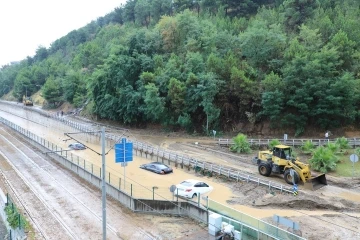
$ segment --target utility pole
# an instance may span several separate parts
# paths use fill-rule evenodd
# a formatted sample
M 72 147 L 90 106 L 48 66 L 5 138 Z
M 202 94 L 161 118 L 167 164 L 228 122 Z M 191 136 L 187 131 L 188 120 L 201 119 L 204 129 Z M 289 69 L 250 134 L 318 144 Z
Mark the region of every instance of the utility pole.
M 85 133 L 97 133 L 101 132 L 101 153 L 91 148 L 86 146 L 86 148 L 96 153 L 101 156 L 102 161 L 102 165 L 100 175 L 102 188 L 102 222 L 103 240 L 106 240 L 106 225 L 107 227 L 106 220 L 106 163 L 105 156 L 106 156 L 108 152 L 105 152 L 105 127 L 101 127 L 101 131 L 91 132 L 82 132 Z M 79 134 L 77 133 L 63 133 L 70 139 L 78 141 L 76 142 L 80 142 L 80 141 L 70 136 L 70 135 L 75 134 Z
M 106 161 L 105 157 L 109 152 L 112 148 L 113 149 L 116 144 L 112 147 L 111 147 L 109 151 L 105 152 L 105 127 L 101 127 L 101 131 L 87 132 L 79 132 L 82 133 L 97 133 L 101 132 L 101 153 L 84 144 L 83 145 L 88 149 L 94 152 L 102 157 L 102 166 L 100 174 L 102 188 L 102 222 L 103 240 L 106 240 L 106 226 L 107 228 L 106 219 Z M 80 142 L 80 141 L 70 136 L 70 135 L 75 134 L 79 134 L 77 133 L 63 133 L 68 137 L 70 138 L 66 140 L 66 141 L 70 139 Z M 132 162 L 132 142 L 130 146 L 131 148 L 131 154 L 127 157 L 130 157 Z M 124 154 L 124 158 L 123 162 L 126 163 L 126 159 L 124 159 L 128 156 Z M 124 142 L 124 153 L 126 144 Z M 125 185 L 125 181 L 124 179 L 124 183 Z M 131 143 L 126 143 L 129 144 Z
M 102 210 L 103 236 L 103 240 L 106 240 L 106 182 L 105 178 L 106 172 L 105 165 L 106 167 L 105 156 L 105 127 L 102 127 L 101 135 L 102 153 Z

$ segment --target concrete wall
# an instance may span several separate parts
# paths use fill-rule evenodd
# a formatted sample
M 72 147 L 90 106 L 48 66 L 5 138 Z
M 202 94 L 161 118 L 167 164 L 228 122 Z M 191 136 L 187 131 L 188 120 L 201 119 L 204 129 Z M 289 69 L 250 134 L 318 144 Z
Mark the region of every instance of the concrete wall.
M 166 201 L 158 200 L 138 199 L 134 199 L 134 204 L 133 211 L 138 212 L 147 213 L 160 214 L 158 213 L 165 214 L 187 216 L 194 219 L 207 224 L 208 222 L 208 210 L 190 202 L 186 202 Z

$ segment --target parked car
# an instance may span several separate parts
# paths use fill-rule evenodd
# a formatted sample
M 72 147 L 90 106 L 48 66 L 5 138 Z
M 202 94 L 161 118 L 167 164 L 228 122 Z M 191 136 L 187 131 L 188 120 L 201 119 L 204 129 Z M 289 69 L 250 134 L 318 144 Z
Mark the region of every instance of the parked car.
M 186 180 L 177 185 L 176 186 L 175 195 L 177 195 L 181 197 L 192 198 L 196 197 L 199 195 L 201 195 L 209 192 L 213 190 L 213 187 L 204 182 L 197 180 L 190 179 Z
M 173 171 L 173 169 L 164 164 L 157 162 L 151 162 L 153 163 L 144 164 L 139 167 L 141 168 L 150 171 L 160 174 L 165 174 L 172 173 Z
M 83 145 L 84 144 L 79 143 L 73 143 L 68 146 L 68 147 L 73 150 L 83 150 L 87 148 Z

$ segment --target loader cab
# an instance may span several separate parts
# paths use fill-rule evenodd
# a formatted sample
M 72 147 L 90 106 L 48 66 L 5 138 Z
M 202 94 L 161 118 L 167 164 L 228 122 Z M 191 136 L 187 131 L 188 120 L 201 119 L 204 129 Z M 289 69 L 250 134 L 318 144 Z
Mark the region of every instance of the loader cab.
M 281 145 L 276 145 L 273 149 L 272 151 L 274 156 L 283 160 L 290 160 L 291 158 L 291 148 L 289 146 Z

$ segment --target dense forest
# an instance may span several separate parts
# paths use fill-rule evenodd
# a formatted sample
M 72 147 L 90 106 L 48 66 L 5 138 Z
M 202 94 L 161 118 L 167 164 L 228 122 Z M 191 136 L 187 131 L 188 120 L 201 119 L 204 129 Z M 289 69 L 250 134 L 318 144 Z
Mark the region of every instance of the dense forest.
M 17 64 L 2 66 L 0 70 L 0 96 L 9 92 L 20 101 L 25 92 L 29 95 L 40 90 L 47 103 L 55 106 L 67 101 L 77 107 L 86 105 L 86 109 L 100 118 L 115 120 L 128 125 L 145 126 L 149 123 L 160 124 L 166 128 L 205 132 L 211 129 L 227 131 L 240 122 L 253 124 L 269 120 L 273 128 L 290 127 L 296 130 L 296 135 L 303 133 L 307 126 L 329 129 L 346 125 L 353 125 L 360 119 L 360 69 L 360 4 L 358 0 L 129 0 L 112 12 L 53 42 L 49 48 L 39 46 L 34 56 L 28 57 Z

